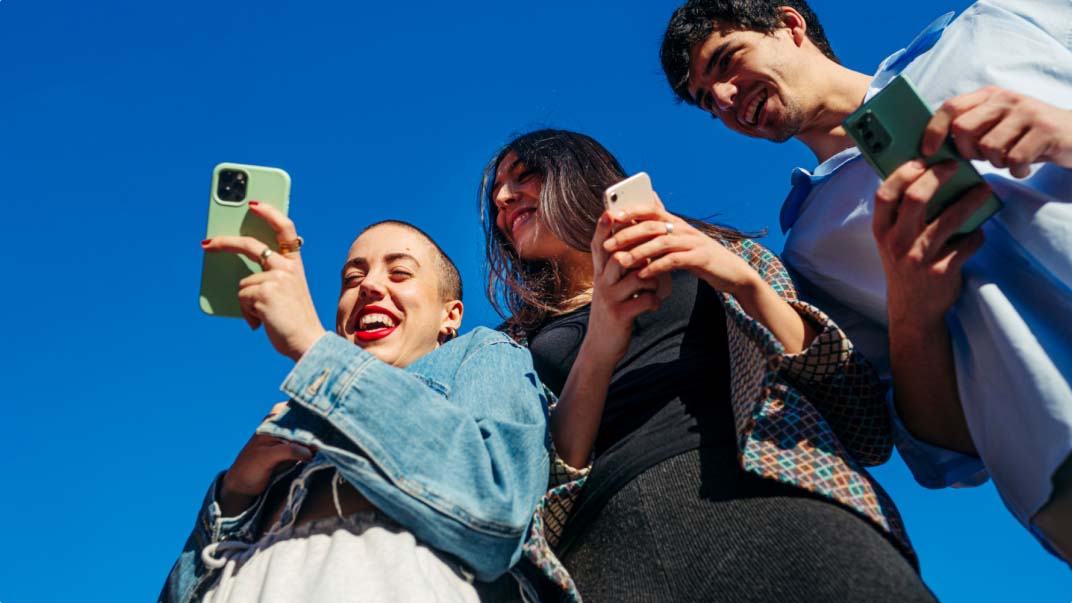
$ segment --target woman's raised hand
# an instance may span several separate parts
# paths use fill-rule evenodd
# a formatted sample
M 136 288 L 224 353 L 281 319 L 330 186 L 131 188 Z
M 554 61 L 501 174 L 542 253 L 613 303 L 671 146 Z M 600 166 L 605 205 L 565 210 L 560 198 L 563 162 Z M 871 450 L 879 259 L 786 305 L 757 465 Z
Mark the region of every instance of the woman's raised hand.
M 250 212 L 264 219 L 275 232 L 280 246 L 293 248 L 285 253 L 274 253 L 262 242 L 252 237 L 234 236 L 219 236 L 201 242 L 205 252 L 228 252 L 239 253 L 261 264 L 264 270 L 243 279 L 239 285 L 239 299 L 243 315 L 254 330 L 263 324 L 268 337 L 277 351 L 297 361 L 326 331 L 321 324 L 309 292 L 297 243 L 299 239 L 293 221 L 273 207 L 250 201 Z
M 677 216 L 667 212 L 656 194 L 654 206 L 647 208 L 638 208 L 617 212 L 613 217 L 616 223 L 627 225 L 603 242 L 601 250 L 609 254 L 625 269 L 636 269 L 637 278 L 647 280 L 655 279 L 674 270 L 686 270 L 715 289 L 736 296 L 743 288 L 756 286 L 762 279 L 744 260 L 718 242 Z
M 592 297 L 589 325 L 585 343 L 598 357 L 611 360 L 615 363 L 625 355 L 632 334 L 633 320 L 642 313 L 658 309 L 660 302 L 657 279 L 653 278 L 641 278 L 636 271 L 630 271 L 605 249 L 604 243 L 611 234 L 614 218 L 606 211 L 600 218 L 591 243 L 591 251 L 594 271 Z

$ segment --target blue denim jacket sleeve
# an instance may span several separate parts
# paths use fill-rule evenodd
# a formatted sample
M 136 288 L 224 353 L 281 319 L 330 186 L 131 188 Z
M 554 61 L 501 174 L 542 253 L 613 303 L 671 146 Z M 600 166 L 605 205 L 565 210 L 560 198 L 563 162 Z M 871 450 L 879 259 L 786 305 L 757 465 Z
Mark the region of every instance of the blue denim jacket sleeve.
M 223 517 L 218 501 L 218 488 L 223 476 L 222 471 L 212 483 L 205 496 L 193 530 L 185 544 L 182 552 L 172 569 L 158 598 L 160 603 L 185 603 L 198 597 L 198 592 L 202 582 L 210 575 L 201 558 L 201 551 L 209 544 L 223 540 L 239 540 L 248 542 L 252 540 L 253 529 L 260 509 L 260 504 L 252 506 L 236 517 Z
M 504 335 L 481 327 L 440 347 L 403 370 L 389 365 L 334 334 L 325 335 L 303 356 L 281 387 L 292 399 L 288 410 L 262 425 L 259 432 L 313 445 L 329 458 L 347 480 L 384 513 L 404 526 L 426 545 L 459 558 L 482 580 L 491 580 L 507 571 L 519 558 L 528 523 L 548 481 L 546 401 L 528 352 Z

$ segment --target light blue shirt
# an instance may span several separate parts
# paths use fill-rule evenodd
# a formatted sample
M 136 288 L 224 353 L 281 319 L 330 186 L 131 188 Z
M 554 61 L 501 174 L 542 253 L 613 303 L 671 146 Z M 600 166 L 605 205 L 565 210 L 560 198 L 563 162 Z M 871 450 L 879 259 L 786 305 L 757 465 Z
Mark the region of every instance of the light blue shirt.
M 927 487 L 979 484 L 989 474 L 1009 509 L 1025 526 L 1051 495 L 1053 472 L 1072 451 L 1072 214 L 1072 170 L 1050 164 L 1034 166 L 1030 177 L 1020 180 L 984 161 L 974 163 L 1006 207 L 983 227 L 987 243 L 965 266 L 963 295 L 947 317 L 952 337 L 959 390 L 967 422 L 981 459 L 949 451 L 915 440 L 901 427 L 897 446 L 918 480 Z M 887 58 L 879 67 L 866 96 L 870 98 L 900 72 L 908 76 L 933 109 L 949 98 L 991 84 L 1021 92 L 1061 108 L 1072 109 L 1072 3 L 1067 0 L 995 1 L 976 2 L 955 20 L 949 14 L 932 23 L 911 45 Z M 873 196 L 881 181 L 854 147 L 828 159 L 811 173 L 798 168 L 793 174 L 793 188 L 782 210 L 782 228 L 789 231 L 783 257 L 801 283 L 802 294 L 828 312 L 887 377 L 890 371 L 885 279 L 872 232 Z

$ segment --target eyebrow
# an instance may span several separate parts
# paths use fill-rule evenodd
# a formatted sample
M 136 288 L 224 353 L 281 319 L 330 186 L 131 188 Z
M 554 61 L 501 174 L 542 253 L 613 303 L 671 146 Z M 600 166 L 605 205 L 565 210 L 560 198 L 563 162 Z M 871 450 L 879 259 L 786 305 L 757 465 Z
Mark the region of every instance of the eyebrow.
M 523 164 L 522 160 L 519 157 L 512 162 L 510 164 L 507 171 L 508 175 L 512 173 L 519 165 Z M 493 185 L 491 189 L 489 197 L 493 200 L 499 188 L 503 185 L 493 180 Z
M 706 78 L 717 64 L 731 42 L 728 40 L 721 43 L 714 51 L 704 67 L 702 75 Z M 705 88 L 699 91 L 699 93 L 694 100 L 698 106 L 710 111 L 710 105 L 703 103 L 710 97 Z
M 402 252 L 396 252 L 384 255 L 384 261 L 389 264 L 396 261 L 403 260 L 408 260 L 414 262 L 418 267 L 422 267 L 420 261 L 414 256 L 408 253 Z M 362 257 L 356 257 L 347 261 L 344 265 L 341 272 L 344 276 L 347 270 L 353 267 L 358 267 L 368 264 L 367 258 Z

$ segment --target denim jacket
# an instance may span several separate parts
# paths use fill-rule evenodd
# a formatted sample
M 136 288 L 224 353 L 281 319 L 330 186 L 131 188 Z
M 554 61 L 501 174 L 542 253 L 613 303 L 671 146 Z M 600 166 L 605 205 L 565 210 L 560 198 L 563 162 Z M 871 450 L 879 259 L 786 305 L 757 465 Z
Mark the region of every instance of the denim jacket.
M 528 351 L 497 331 L 480 327 L 428 353 L 404 369 L 390 366 L 337 335 L 324 335 L 301 359 L 280 388 L 292 399 L 286 411 L 262 424 L 258 432 L 316 447 L 344 478 L 383 513 L 407 528 L 423 544 L 457 558 L 481 580 L 494 580 L 518 560 L 533 510 L 546 489 L 548 474 L 547 399 L 533 369 Z M 254 543 L 264 496 L 237 518 L 223 517 L 217 499 L 218 476 L 207 494 L 193 530 L 160 595 L 160 600 L 182 602 L 198 599 L 215 575 L 201 560 L 201 551 L 208 545 L 225 540 Z M 294 520 L 285 509 L 281 523 Z

